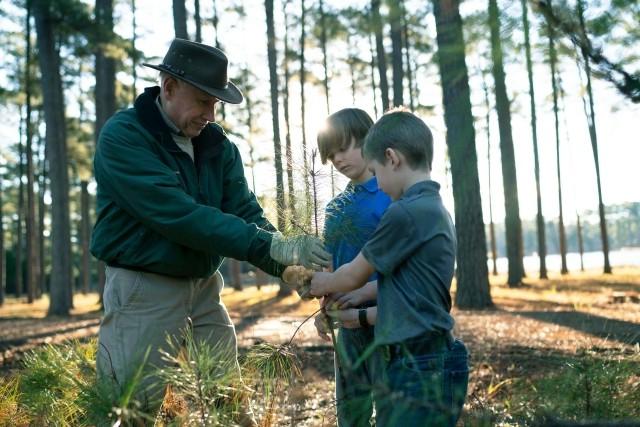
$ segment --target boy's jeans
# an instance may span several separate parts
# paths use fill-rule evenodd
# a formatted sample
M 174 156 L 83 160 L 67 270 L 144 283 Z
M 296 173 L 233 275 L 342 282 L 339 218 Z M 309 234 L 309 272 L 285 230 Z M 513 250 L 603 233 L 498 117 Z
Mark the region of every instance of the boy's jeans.
M 376 416 L 377 427 L 441 426 L 454 427 L 459 417 L 466 397 L 469 373 L 467 349 L 462 341 L 456 340 L 442 351 L 423 354 L 412 354 L 405 352 L 389 361 L 382 384 L 376 391 L 382 395 L 375 401 L 380 403 Z
M 384 368 L 384 362 L 382 352 L 378 348 L 362 363 L 355 370 L 353 366 L 359 358 L 374 342 L 374 327 L 352 329 L 340 328 L 337 338 L 336 357 L 340 357 L 340 369 L 335 368 L 338 427 L 370 427 L 373 409 L 373 397 L 372 393 L 374 384 L 378 383 Z

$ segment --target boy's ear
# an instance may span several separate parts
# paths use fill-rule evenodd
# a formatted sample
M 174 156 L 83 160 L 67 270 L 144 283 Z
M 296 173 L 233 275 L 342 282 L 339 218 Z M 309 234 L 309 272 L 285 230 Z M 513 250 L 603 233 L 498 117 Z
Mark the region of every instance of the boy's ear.
M 391 162 L 392 167 L 398 167 L 400 163 L 400 158 L 399 153 L 395 150 L 391 148 L 387 148 L 386 150 L 385 148 L 385 158 L 387 162 Z

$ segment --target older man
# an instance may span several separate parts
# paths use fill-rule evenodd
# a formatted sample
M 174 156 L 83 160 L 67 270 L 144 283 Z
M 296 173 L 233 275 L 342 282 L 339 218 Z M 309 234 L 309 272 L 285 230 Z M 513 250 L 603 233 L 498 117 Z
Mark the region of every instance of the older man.
M 179 341 L 184 327 L 189 327 L 197 341 L 204 340 L 232 357 L 236 362 L 236 339 L 234 327 L 220 298 L 223 281 L 218 269 L 224 256 L 247 261 L 276 277 L 281 276 L 286 265 L 300 264 L 317 268 L 329 264 L 329 257 L 318 239 L 307 236 L 285 239 L 266 218 L 254 195 L 248 188 L 239 151 L 215 121 L 215 108 L 221 101 L 236 105 L 244 99 L 239 89 L 227 79 L 227 58 L 222 51 L 205 45 L 175 38 L 161 65 L 143 64 L 160 71 L 161 86 L 148 88 L 137 99 L 133 108 L 119 112 L 106 123 L 99 137 L 94 163 L 97 185 L 97 217 L 91 244 L 92 253 L 107 264 L 104 298 L 105 314 L 100 327 L 97 361 L 99 376 L 111 378 L 122 388 L 143 361 L 145 352 L 149 349 L 148 361 L 150 365 L 162 366 L 163 361 L 159 351 L 169 335 Z M 144 397 L 152 407 L 159 402 L 147 393 Z

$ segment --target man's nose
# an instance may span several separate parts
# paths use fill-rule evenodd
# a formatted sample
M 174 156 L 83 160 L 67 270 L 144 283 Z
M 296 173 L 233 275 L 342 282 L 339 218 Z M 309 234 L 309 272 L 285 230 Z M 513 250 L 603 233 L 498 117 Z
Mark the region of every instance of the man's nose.
M 204 112 L 203 117 L 209 122 L 214 122 L 215 120 L 215 104 L 214 106 L 210 106 L 205 109 Z

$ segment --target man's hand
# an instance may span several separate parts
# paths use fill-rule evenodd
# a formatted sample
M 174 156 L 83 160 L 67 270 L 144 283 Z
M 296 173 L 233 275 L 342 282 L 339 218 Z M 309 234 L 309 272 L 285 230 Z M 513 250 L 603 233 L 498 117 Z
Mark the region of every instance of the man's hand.
M 324 313 L 320 313 L 314 317 L 314 324 L 316 328 L 318 335 L 322 340 L 327 341 L 331 341 L 330 332 L 330 323 L 329 325 L 330 319 Z
M 331 263 L 331 256 L 325 249 L 321 240 L 313 236 L 303 235 L 291 237 L 285 237 L 280 233 L 274 233 L 270 249 L 270 256 L 276 261 L 284 265 L 303 265 L 304 267 L 316 270 L 320 270 L 324 267 L 329 267 Z
M 294 288 L 302 299 L 313 299 L 313 296 L 309 292 L 311 277 L 312 279 L 314 271 L 301 266 L 288 266 L 284 271 L 281 277 L 283 281 Z

